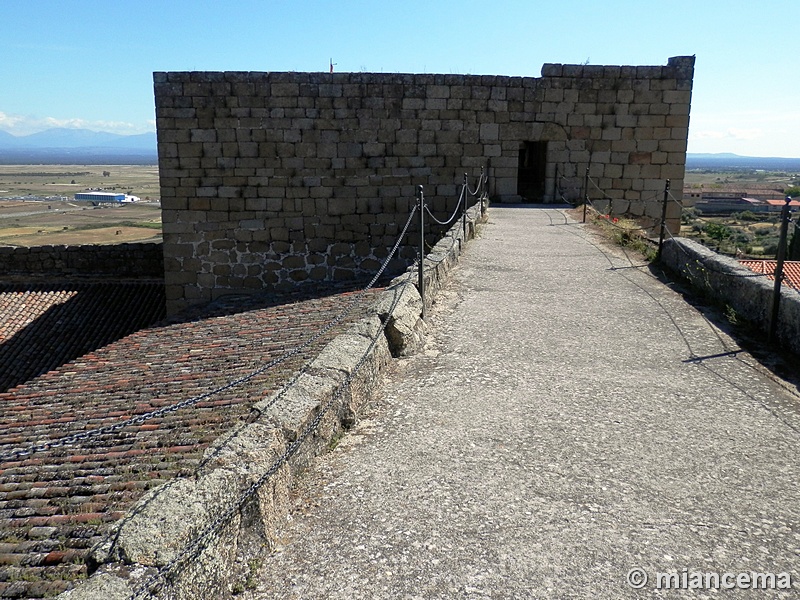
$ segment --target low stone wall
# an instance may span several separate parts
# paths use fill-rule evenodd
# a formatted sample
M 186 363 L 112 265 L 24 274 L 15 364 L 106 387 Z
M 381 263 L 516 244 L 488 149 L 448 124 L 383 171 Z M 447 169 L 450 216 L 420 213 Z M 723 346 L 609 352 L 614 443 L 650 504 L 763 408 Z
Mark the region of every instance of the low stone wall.
M 275 532 L 288 513 L 288 495 L 294 477 L 328 447 L 331 439 L 354 421 L 369 398 L 391 356 L 406 356 L 418 350 L 424 340 L 425 324 L 421 317 L 423 302 L 416 285 L 419 276 L 413 268 L 393 280 L 375 302 L 369 315 L 335 338 L 285 392 L 280 391 L 254 405 L 250 422 L 219 440 L 208 449 L 201 467 L 193 477 L 175 479 L 157 488 L 144 497 L 101 543 L 92 549 L 91 562 L 101 566 L 87 582 L 59 596 L 64 599 L 126 600 L 150 578 L 172 565 L 178 565 L 167 583 L 143 596 L 174 600 L 231 596 L 238 582 L 246 580 L 248 559 L 274 541 Z M 469 209 L 466 232 L 460 219 L 434 247 L 424 261 L 425 303 L 429 305 L 456 263 L 466 240 L 474 235 L 477 223 L 484 219 L 483 206 Z M 238 499 L 260 478 L 267 478 L 248 503 L 237 505 Z M 205 531 L 209 531 L 195 547 L 191 545 Z M 216 521 L 219 527 L 207 529 Z M 316 421 L 316 429 L 308 429 Z
M 21 277 L 28 278 L 32 276 L 56 275 L 60 278 L 69 277 L 95 277 L 132 278 L 139 279 L 143 278 L 164 279 L 164 261 L 161 243 L 124 243 L 101 245 L 51 245 L 31 247 L 0 246 L 0 277 Z
M 683 238 L 673 238 L 664 243 L 661 260 L 665 266 L 691 283 L 694 288 L 722 303 L 729 305 L 744 319 L 766 333 L 769 329 L 773 300 L 774 282 L 749 270 L 734 259 L 720 255 L 700 244 Z M 788 350 L 800 354 L 800 294 L 783 286 L 781 297 L 777 333 L 779 343 Z

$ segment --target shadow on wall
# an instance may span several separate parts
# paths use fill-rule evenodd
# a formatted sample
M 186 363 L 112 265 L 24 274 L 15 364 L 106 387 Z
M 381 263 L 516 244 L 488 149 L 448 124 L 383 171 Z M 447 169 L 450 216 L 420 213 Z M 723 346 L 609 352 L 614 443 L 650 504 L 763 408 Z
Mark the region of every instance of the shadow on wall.
M 368 285 L 369 280 L 365 278 L 356 278 L 338 282 L 330 281 L 300 282 L 295 287 L 282 290 L 261 290 L 250 292 L 231 291 L 209 303 L 191 306 L 178 313 L 169 316 L 155 326 L 164 326 L 238 314 L 246 312 L 307 301 L 336 295 L 352 293 L 354 296 Z M 395 274 L 385 274 L 374 284 L 373 289 L 379 289 L 387 284 Z
M 353 280 L 345 282 L 324 282 L 302 285 L 289 291 L 248 294 L 231 293 L 209 304 L 196 306 L 165 319 L 164 286 L 159 283 L 130 283 L 39 285 L 11 284 L 0 285 L 0 393 L 5 392 L 34 378 L 144 328 L 165 326 L 231 315 L 340 294 L 357 293 L 366 287 L 368 280 Z M 386 276 L 377 285 L 385 284 Z
M 165 314 L 164 287 L 159 283 L 89 283 L 83 284 L 48 284 L 40 285 L 8 284 L 0 285 L 0 392 L 4 392 L 123 337 L 163 319 Z
M 734 340 L 736 344 L 730 348 L 721 348 L 719 353 L 715 353 L 709 356 L 687 356 L 686 363 L 701 364 L 708 360 L 718 360 L 731 357 L 738 360 L 739 352 L 747 352 L 774 375 L 789 384 L 796 392 L 800 392 L 800 356 L 792 353 L 767 342 L 765 334 L 759 331 L 757 327 L 743 320 L 733 311 L 731 306 L 714 295 L 692 286 L 690 282 L 682 278 L 673 271 L 665 270 L 664 264 L 652 263 L 647 268 L 654 277 L 682 296 L 684 300 L 702 314 L 705 319 Z M 687 351 L 691 351 L 687 341 Z

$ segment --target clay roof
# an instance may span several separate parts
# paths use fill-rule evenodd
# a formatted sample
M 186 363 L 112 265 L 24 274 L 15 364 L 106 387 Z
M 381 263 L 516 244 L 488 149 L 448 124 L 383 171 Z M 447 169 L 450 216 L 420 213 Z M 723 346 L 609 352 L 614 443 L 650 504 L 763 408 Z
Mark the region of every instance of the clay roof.
M 785 204 L 785 199 L 778 200 L 777 198 L 773 200 L 765 200 L 766 203 L 773 206 L 778 206 L 783 207 Z M 792 207 L 800 207 L 800 201 L 796 200 L 792 200 L 789 204 L 791 208 Z
M 57 594 L 88 574 L 84 560 L 89 549 L 147 490 L 173 478 L 194 472 L 207 446 L 221 434 L 235 427 L 248 414 L 251 403 L 270 393 L 339 331 L 344 323 L 326 334 L 321 340 L 278 367 L 195 405 L 111 434 L 99 436 L 77 446 L 56 447 L 0 463 L 0 597 L 41 597 Z M 104 346 L 0 395 L 0 454 L 48 440 L 110 424 L 199 395 L 249 373 L 302 342 L 331 320 L 353 297 L 349 291 L 321 297 L 309 297 L 298 291 L 288 296 L 249 298 L 234 297 L 175 319 L 166 320 Z M 366 298 L 349 318 L 359 317 L 369 302 Z
M 739 262 L 751 270 L 757 273 L 763 273 L 769 279 L 774 281 L 774 273 L 777 262 L 774 260 L 740 260 Z M 793 287 L 800 292 L 800 261 L 785 261 L 783 267 L 785 280 Z
M 0 393 L 11 388 L 164 318 L 164 292 L 162 283 L 100 283 L 28 284 L 0 284 Z

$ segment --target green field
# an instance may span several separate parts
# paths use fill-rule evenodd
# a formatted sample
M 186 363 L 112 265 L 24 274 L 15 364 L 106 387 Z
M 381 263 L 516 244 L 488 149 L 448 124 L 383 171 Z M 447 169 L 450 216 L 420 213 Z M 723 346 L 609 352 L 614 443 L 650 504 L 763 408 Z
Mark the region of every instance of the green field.
M 86 244 L 106 244 L 161 240 L 161 217 L 158 169 L 156 165 L 0 165 L 0 245 L 28 246 Z M 133 204 L 95 206 L 87 202 L 74 202 L 74 193 L 94 188 L 127 193 L 140 197 L 142 202 Z M 15 196 L 64 197 L 68 199 L 43 201 L 8 199 Z
M 160 191 L 157 165 L 0 165 L 0 199 L 16 196 L 26 196 L 33 195 L 42 197 L 57 196 L 66 196 L 73 199 L 75 193 L 90 189 L 100 188 L 104 190 L 130 193 L 143 199 L 156 202 L 160 200 Z
M 683 213 L 681 235 L 692 238 L 720 252 L 741 257 L 763 258 L 774 258 L 777 251 L 780 225 L 778 214 L 754 214 L 746 211 L 723 217 L 708 217 L 691 208 Z M 684 190 L 701 188 L 704 192 L 720 189 L 751 190 L 760 194 L 772 189 L 776 198 L 782 196 L 785 191 L 800 185 L 800 176 L 796 173 L 750 169 L 713 170 L 709 169 L 688 169 L 686 173 Z
M 0 245 L 29 246 L 54 245 L 102 244 L 149 241 L 161 240 L 161 209 L 157 203 L 141 203 L 116 206 L 95 206 L 85 202 L 0 201 Z
M 685 187 L 700 187 L 711 190 L 718 188 L 736 187 L 762 189 L 769 188 L 777 190 L 782 190 L 797 184 L 799 174 L 783 172 L 772 172 L 760 170 L 744 169 L 718 171 L 707 169 L 686 169 Z

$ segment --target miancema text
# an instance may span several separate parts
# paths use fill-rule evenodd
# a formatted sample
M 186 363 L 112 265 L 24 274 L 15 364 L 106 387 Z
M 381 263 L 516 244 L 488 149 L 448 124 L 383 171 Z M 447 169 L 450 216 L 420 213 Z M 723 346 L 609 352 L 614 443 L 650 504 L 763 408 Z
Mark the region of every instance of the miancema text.
M 723 573 L 692 571 L 684 568 L 681 572 L 665 573 L 657 573 L 655 584 L 656 589 L 792 589 L 791 574 L 787 572 L 779 573 L 744 572 L 738 573 Z

